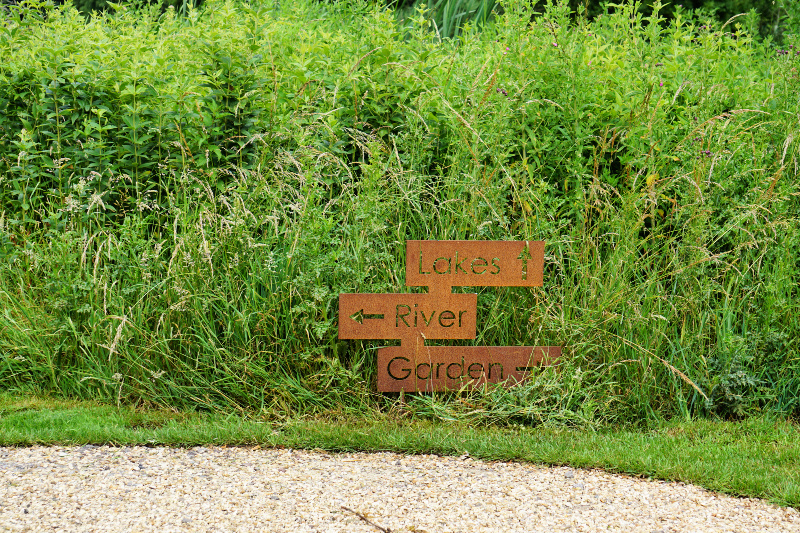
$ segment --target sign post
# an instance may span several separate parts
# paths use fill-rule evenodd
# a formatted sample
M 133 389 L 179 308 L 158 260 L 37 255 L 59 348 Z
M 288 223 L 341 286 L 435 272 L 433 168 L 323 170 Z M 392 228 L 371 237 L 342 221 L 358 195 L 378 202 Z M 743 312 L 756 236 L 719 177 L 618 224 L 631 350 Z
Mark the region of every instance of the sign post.
M 378 349 L 378 389 L 382 392 L 408 392 L 449 390 L 489 383 L 513 384 L 522 381 L 537 367 L 553 363 L 561 354 L 561 347 L 425 346 L 426 339 L 474 339 L 476 335 L 477 294 L 452 294 L 452 286 L 517 286 L 530 287 L 543 286 L 544 241 L 421 241 L 411 240 L 406 243 L 406 285 L 411 287 L 428 286 L 428 293 L 402 294 L 339 294 L 339 339 L 400 339 L 401 345 Z

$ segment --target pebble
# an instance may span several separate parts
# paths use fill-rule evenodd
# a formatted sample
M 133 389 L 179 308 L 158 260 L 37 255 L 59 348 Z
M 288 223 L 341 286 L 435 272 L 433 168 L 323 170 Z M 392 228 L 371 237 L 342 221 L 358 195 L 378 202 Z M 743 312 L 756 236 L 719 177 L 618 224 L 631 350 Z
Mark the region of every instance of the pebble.
M 227 448 L 210 447 L 187 449 L 135 447 L 75 447 L 0 448 L 0 532 L 263 532 L 374 532 L 378 531 L 443 533 L 490 532 L 588 532 L 607 531 L 641 533 L 689 531 L 696 532 L 800 532 L 800 511 L 779 507 L 756 499 L 728 497 L 681 483 L 645 480 L 599 471 L 516 463 L 478 461 L 471 457 L 405 456 L 388 453 L 355 453 L 333 454 L 281 449 Z

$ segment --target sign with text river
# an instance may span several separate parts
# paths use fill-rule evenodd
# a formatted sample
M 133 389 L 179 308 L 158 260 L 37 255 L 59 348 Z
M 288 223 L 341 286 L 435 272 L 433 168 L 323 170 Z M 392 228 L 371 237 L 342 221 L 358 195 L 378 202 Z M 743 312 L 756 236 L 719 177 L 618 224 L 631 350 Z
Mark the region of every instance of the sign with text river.
M 400 339 L 400 345 L 378 349 L 378 389 L 382 392 L 411 392 L 448 390 L 491 383 L 513 384 L 524 380 L 536 367 L 553 363 L 561 354 L 561 347 L 505 346 L 425 346 L 426 339 L 476 339 L 477 294 L 453 294 L 453 286 L 510 286 L 533 287 L 543 286 L 544 241 L 426 241 L 408 240 L 406 244 L 406 285 L 412 287 L 428 286 L 428 293 L 398 294 L 339 294 L 339 339 Z

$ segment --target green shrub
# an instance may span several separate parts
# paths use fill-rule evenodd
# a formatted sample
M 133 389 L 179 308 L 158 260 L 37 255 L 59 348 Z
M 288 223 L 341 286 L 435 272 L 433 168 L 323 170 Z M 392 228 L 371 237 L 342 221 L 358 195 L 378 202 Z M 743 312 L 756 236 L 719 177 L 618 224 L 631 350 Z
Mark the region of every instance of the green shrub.
M 177 12 L 184 15 L 192 8 L 199 8 L 202 4 L 202 0 L 129 0 L 118 2 L 109 2 L 109 0 L 71 0 L 73 5 L 82 13 L 88 16 L 95 12 L 100 12 L 107 11 L 115 6 L 130 6 L 135 9 L 150 5 L 158 6 L 163 10 L 171 7 Z

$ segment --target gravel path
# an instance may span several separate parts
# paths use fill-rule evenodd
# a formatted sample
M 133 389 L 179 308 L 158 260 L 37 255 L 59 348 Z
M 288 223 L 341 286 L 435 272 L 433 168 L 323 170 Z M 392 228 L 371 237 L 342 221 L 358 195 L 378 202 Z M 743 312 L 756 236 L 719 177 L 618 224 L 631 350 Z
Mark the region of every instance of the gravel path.
M 690 485 L 637 479 L 603 472 L 512 463 L 485 463 L 465 457 L 405 456 L 387 453 L 333 454 L 287 450 L 262 450 L 242 448 L 119 448 L 86 446 L 78 448 L 50 447 L 0 448 L 0 531 L 61 532 L 206 532 L 497 532 L 611 531 L 630 532 L 800 532 L 800 511 L 776 507 L 757 500 L 721 496 Z

